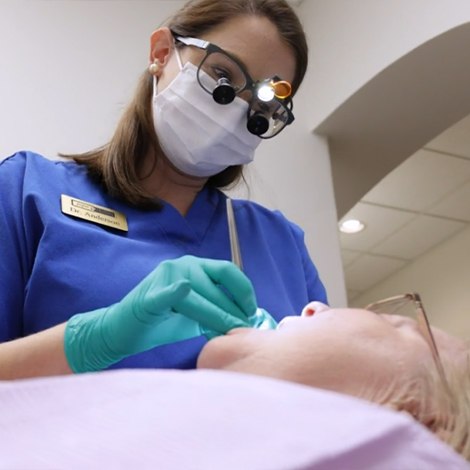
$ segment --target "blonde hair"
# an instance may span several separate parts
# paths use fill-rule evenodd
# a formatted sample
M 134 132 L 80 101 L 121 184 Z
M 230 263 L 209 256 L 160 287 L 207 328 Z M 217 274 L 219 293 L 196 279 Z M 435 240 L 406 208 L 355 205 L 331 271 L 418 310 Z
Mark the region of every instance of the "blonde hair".
M 143 209 L 159 209 L 163 206 L 142 188 L 139 174 L 145 158 L 152 149 L 156 157 L 162 153 L 153 124 L 151 101 L 153 86 L 153 75 L 147 70 L 142 75 L 133 98 L 123 115 L 110 142 L 101 147 L 82 154 L 59 154 L 65 158 L 70 159 L 87 166 L 89 176 L 101 185 L 111 196 Z M 308 48 L 305 34 L 299 19 L 290 5 L 284 0 L 190 0 L 164 24 L 179 35 L 197 37 L 234 18 L 246 16 L 256 16 L 266 18 L 275 25 L 281 38 L 292 50 L 296 59 L 296 70 L 292 87 L 295 94 L 303 79 L 308 65 Z M 243 178 L 243 165 L 234 165 L 211 177 L 206 185 L 213 188 L 226 188 L 234 185 Z
M 396 389 L 397 381 L 394 381 L 379 399 L 374 400 L 390 408 L 408 413 L 470 462 L 470 357 L 467 353 L 466 360 L 455 361 L 450 358 L 442 358 L 446 379 L 445 383 L 434 366 L 430 366 L 423 375 L 403 383 Z
M 423 423 L 440 438 L 463 456 L 466 460 L 470 461 L 470 369 L 469 362 L 470 358 L 467 356 L 465 364 L 461 365 L 446 360 L 444 364 L 446 372 L 447 382 L 447 386 L 442 381 L 434 369 L 430 374 L 430 382 L 435 391 L 434 393 L 436 406 L 434 416 L 428 418 L 429 424 Z

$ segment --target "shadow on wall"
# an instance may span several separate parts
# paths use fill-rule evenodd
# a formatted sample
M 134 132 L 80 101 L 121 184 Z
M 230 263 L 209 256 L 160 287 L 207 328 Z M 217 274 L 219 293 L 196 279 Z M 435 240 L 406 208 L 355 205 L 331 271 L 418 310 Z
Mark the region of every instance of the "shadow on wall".
M 315 133 L 327 137 L 329 142 L 335 195 L 339 220 L 372 188 L 385 176 L 427 143 L 455 123 L 470 114 L 470 55 L 467 48 L 470 43 L 470 22 L 450 30 L 428 41 L 401 58 L 378 74 L 339 107 L 315 129 Z

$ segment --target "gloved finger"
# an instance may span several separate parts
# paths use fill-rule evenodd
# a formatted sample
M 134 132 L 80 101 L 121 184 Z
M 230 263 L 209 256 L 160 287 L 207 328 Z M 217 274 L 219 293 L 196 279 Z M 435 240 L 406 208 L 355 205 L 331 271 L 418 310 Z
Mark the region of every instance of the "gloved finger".
M 201 269 L 197 275 L 193 270 L 191 277 L 191 283 L 192 291 L 203 297 L 209 302 L 217 306 L 220 310 L 240 319 L 244 322 L 247 322 L 248 316 L 229 295 L 231 295 L 228 291 L 224 290 L 225 286 L 216 285 L 213 280 Z M 256 303 L 254 309 L 249 313 L 254 313 L 256 310 Z
M 135 316 L 144 323 L 149 324 L 153 324 L 157 321 L 161 321 L 162 315 L 171 315 L 173 305 L 174 305 L 183 299 L 190 293 L 191 289 L 190 283 L 186 280 L 182 280 L 171 284 L 164 288 L 160 288 L 157 286 L 148 289 L 144 297 L 142 308 L 138 309 L 135 309 Z
M 253 316 L 249 318 L 249 322 L 251 327 L 258 329 L 276 329 L 278 324 L 274 318 L 264 309 L 258 308 Z
M 221 334 L 213 331 L 211 330 L 204 330 L 203 332 L 207 340 L 209 341 L 214 338 L 217 337 L 221 336 Z
M 183 315 L 199 323 L 204 329 L 211 330 L 218 333 L 224 334 L 234 328 L 249 327 L 249 324 L 247 320 L 244 321 L 226 312 L 193 290 L 188 295 L 174 306 L 174 310 L 178 313 Z
M 214 283 L 224 286 L 230 294 L 235 302 L 244 313 L 248 316 L 255 312 L 257 307 L 256 297 L 252 283 L 244 273 L 235 265 L 227 260 L 227 262 L 204 259 L 202 265 L 204 272 L 211 278 Z
M 180 314 L 172 312 L 170 316 L 160 324 L 157 325 L 152 332 L 154 346 L 159 346 L 189 339 L 203 335 L 200 325 L 196 322 Z

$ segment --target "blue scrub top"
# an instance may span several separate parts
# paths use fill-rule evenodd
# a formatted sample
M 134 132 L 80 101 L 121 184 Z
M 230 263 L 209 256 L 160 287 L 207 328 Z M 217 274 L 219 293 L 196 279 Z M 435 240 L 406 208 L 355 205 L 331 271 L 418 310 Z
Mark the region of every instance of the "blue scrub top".
M 87 168 L 74 162 L 52 161 L 31 152 L 20 152 L 0 163 L 0 342 L 23 337 L 67 321 L 74 314 L 90 311 L 118 302 L 162 261 L 187 255 L 224 260 L 231 259 L 225 195 L 220 191 L 206 188 L 201 191 L 185 217 L 169 204 L 165 204 L 162 211 L 142 211 L 112 198 L 97 184 L 87 176 Z M 325 289 L 308 254 L 301 229 L 286 219 L 280 212 L 270 211 L 255 203 L 236 199 L 233 203 L 245 273 L 253 283 L 259 307 L 266 309 L 277 321 L 288 315 L 297 315 L 309 301 L 318 300 L 327 303 Z M 199 353 L 206 341 L 204 336 L 160 347 L 125 359 L 111 368 L 194 368 Z M 62 194 L 121 212 L 126 215 L 129 231 L 125 232 L 66 215 L 60 210 Z

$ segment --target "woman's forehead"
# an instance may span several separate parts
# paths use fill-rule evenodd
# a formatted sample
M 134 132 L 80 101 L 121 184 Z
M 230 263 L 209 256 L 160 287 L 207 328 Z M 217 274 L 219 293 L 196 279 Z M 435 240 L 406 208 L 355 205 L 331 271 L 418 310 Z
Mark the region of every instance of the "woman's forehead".
M 277 75 L 284 79 L 293 82 L 296 66 L 294 52 L 281 38 L 276 27 L 270 20 L 260 17 L 240 17 L 228 21 L 206 33 L 201 38 L 213 43 L 232 55 L 245 65 L 248 72 L 254 80 L 266 79 Z

